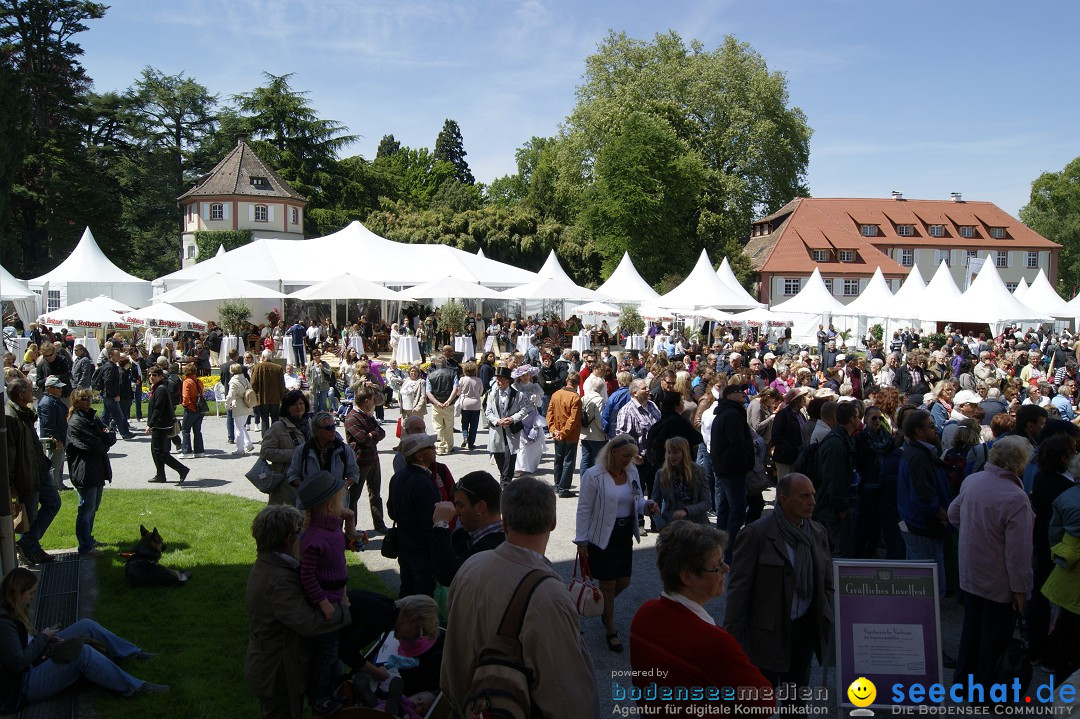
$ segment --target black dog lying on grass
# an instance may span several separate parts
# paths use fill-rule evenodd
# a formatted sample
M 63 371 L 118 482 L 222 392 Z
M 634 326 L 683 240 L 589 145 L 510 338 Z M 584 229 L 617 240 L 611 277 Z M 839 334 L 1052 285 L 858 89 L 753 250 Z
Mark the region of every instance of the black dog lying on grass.
M 171 569 L 159 564 L 165 544 L 156 526 L 151 532 L 140 524 L 141 539 L 131 552 L 123 555 L 127 557 L 125 568 L 125 574 L 129 582 L 135 587 L 172 587 L 182 585 L 190 579 L 190 573 Z

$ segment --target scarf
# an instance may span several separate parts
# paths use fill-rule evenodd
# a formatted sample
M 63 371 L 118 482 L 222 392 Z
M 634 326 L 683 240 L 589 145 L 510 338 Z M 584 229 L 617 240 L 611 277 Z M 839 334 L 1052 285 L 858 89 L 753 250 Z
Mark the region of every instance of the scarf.
M 809 521 L 804 519 L 797 525 L 792 524 L 786 517 L 780 508 L 776 508 L 772 513 L 781 535 L 786 543 L 795 548 L 795 558 L 794 567 L 796 583 L 796 593 L 801 600 L 809 601 L 813 592 L 813 559 L 811 551 L 811 536 L 809 530 Z

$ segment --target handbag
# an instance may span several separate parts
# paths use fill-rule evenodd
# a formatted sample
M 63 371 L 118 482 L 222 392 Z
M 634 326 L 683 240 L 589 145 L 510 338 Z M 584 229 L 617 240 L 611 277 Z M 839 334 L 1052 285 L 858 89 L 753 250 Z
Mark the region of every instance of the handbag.
M 196 413 L 203 415 L 209 415 L 209 409 L 208 404 L 204 396 L 200 395 L 197 400 L 196 407 Z
M 16 500 L 12 500 L 12 512 L 14 528 L 15 533 L 23 533 L 29 530 L 30 524 L 24 504 Z
M 396 424 L 395 436 L 399 439 L 402 435 L 402 430 L 403 418 L 399 414 Z
M 176 437 L 180 435 L 182 430 L 181 422 L 175 418 L 171 429 L 169 432 L 169 437 Z
M 575 561 L 572 578 L 568 588 L 579 614 L 584 617 L 594 617 L 602 614 L 604 607 L 604 598 L 596 582 L 591 575 L 587 556 L 582 558 L 579 554 Z M 581 567 L 581 573 L 579 578 L 578 572 L 579 562 Z
M 993 682 L 1012 685 L 1014 681 L 1019 680 L 1021 693 L 1025 693 L 1032 679 L 1033 672 L 1028 650 L 1027 628 L 1022 614 L 1016 613 L 1014 632 L 1007 645 L 997 660 L 993 676 Z
M 285 474 L 274 471 L 270 464 L 263 458 L 259 456 L 252 468 L 245 473 L 245 477 L 260 491 L 266 494 L 272 493 L 280 484 L 285 478 Z
M 396 523 L 386 531 L 383 537 L 380 550 L 381 555 L 386 558 L 395 559 L 399 557 L 399 542 L 398 531 Z
M 249 408 L 253 408 L 259 405 L 258 397 L 255 391 L 249 386 L 245 389 L 244 398 L 244 402 Z

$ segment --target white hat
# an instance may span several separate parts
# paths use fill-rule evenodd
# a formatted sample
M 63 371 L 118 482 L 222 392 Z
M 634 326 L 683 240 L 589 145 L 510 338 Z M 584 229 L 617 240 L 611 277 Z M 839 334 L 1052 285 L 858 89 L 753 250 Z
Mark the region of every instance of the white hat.
M 776 359 L 776 355 L 772 352 L 768 352 L 764 355 L 763 359 L 767 360 L 772 359 Z
M 982 400 L 981 396 L 974 392 L 969 390 L 961 390 L 954 395 L 953 400 L 953 405 L 958 406 L 964 404 L 980 404 Z

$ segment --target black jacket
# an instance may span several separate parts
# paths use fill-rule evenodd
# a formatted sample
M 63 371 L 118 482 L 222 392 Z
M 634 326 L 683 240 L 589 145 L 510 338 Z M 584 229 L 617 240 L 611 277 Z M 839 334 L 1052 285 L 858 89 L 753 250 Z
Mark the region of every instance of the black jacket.
M 545 394 L 549 397 L 566 384 L 566 373 L 561 373 L 558 366 L 553 362 L 550 367 L 541 366 L 537 379 L 538 383 Z
M 47 635 L 39 632 L 31 638 L 24 625 L 5 608 L 0 607 L 0 665 L 3 669 L 0 673 L 0 712 L 14 714 L 21 695 L 22 674 L 45 652 L 49 642 Z
M 102 381 L 102 395 L 110 399 L 114 399 L 120 396 L 121 374 L 118 366 L 109 361 L 105 361 L 99 368 L 101 383 Z
M 716 404 L 714 421 L 711 430 L 710 456 L 714 473 L 721 476 L 744 475 L 753 468 L 755 455 L 753 442 L 745 408 L 742 403 L 727 399 L 722 397 Z
M 469 533 L 460 527 L 452 532 L 449 528 L 433 527 L 431 540 L 431 559 L 436 580 L 444 586 L 449 587 L 457 572 L 467 559 L 480 552 L 493 549 L 505 542 L 505 533 L 500 530 L 483 536 L 474 544 Z
M 153 429 L 172 429 L 175 419 L 175 406 L 171 395 L 165 381 L 161 381 L 151 393 L 147 413 L 147 426 Z
M 693 425 L 680 414 L 674 413 L 661 417 L 649 430 L 647 440 L 646 456 L 653 468 L 658 469 L 662 466 L 665 456 L 665 445 L 668 439 L 679 437 L 686 439 L 690 447 L 690 456 L 692 461 L 696 456 L 697 448 L 703 441 L 703 435 Z
M 430 556 L 433 526 L 432 515 L 434 505 L 440 501 L 439 493 L 432 480 L 431 470 L 415 464 L 408 464 L 403 470 L 394 474 L 389 485 L 387 508 L 390 517 L 397 525 L 401 555 L 408 557 L 421 557 Z
M 66 455 L 70 478 L 75 487 L 98 487 L 112 481 L 112 472 L 107 450 L 116 442 L 115 433 L 107 432 L 104 424 L 96 416 L 96 412 L 91 409 L 83 411 L 76 410 L 72 415 L 68 428 Z
M 793 464 L 802 446 L 802 424 L 796 415 L 797 411 L 791 405 L 786 405 L 777 412 L 772 426 L 771 439 L 774 446 L 774 461 L 786 464 Z

